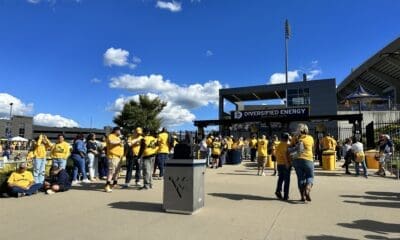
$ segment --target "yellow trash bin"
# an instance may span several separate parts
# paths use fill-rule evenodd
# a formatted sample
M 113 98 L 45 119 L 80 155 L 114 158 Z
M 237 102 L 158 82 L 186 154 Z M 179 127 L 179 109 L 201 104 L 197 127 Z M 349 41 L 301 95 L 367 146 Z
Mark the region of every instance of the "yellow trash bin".
M 267 156 L 266 167 L 269 168 L 274 168 L 275 164 L 276 163 L 272 161 L 272 159 L 271 155 L 269 155 Z
M 322 155 L 322 166 L 323 170 L 327 170 L 332 171 L 336 169 L 336 151 L 326 150 L 328 151 L 324 151 Z
M 368 169 L 379 169 L 379 161 L 376 160 L 376 155 L 380 153 L 376 150 L 369 150 L 365 152 L 366 158 L 366 162 Z

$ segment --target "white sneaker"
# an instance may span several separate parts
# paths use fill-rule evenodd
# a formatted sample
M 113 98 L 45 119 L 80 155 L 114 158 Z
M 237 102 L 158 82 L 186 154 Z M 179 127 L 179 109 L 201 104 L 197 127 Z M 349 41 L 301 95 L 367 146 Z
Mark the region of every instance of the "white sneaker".
M 143 185 L 139 182 L 137 182 L 136 181 L 135 186 L 140 187 Z
M 265 176 L 265 172 L 263 172 L 261 176 Z
M 76 180 L 74 182 L 73 180 L 71 184 L 74 185 L 72 186 L 78 185 L 79 182 Z
M 49 195 L 55 194 L 55 192 L 51 189 L 49 189 L 45 192 Z
M 91 183 L 91 181 L 87 179 L 85 179 L 81 182 L 86 183 Z

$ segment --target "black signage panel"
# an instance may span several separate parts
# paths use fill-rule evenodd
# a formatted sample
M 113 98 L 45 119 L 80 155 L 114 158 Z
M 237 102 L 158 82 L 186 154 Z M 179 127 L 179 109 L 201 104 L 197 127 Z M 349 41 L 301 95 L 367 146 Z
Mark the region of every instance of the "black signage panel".
M 257 121 L 266 119 L 277 120 L 301 120 L 309 118 L 309 107 L 297 107 L 295 108 L 274 109 L 262 110 L 239 111 L 231 111 L 231 119 L 234 120 Z

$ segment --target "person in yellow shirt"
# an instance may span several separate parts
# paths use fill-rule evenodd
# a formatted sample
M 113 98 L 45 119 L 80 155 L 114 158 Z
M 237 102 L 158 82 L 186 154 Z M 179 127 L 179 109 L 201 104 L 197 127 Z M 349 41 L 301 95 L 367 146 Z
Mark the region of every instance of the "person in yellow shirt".
M 337 143 L 335 139 L 331 137 L 331 136 L 329 133 L 327 134 L 323 137 L 321 142 L 322 148 L 323 151 L 330 150 L 336 151 L 336 147 Z
M 263 136 L 258 140 L 257 145 L 258 159 L 257 161 L 258 171 L 257 175 L 261 176 L 265 176 L 265 171 L 264 173 L 266 160 L 268 156 L 268 141 L 265 135 L 261 135 Z
M 121 167 L 121 161 L 124 154 L 124 144 L 121 138 L 121 129 L 118 127 L 114 127 L 111 133 L 107 137 L 107 143 L 106 141 L 107 148 L 106 152 L 107 154 L 108 164 L 109 170 L 107 180 L 105 187 L 105 192 L 112 192 L 112 190 L 118 183 L 118 178 Z
M 135 167 L 135 182 L 136 186 L 140 186 L 141 170 L 139 154 L 141 142 L 143 138 L 143 129 L 139 127 L 137 127 L 134 131 L 133 135 L 128 138 L 128 144 L 131 148 L 132 154 L 132 158 L 127 158 L 127 170 L 125 180 L 125 184 L 123 187 L 127 188 L 132 178 L 132 175 L 133 167 Z
M 142 189 L 147 190 L 151 188 L 152 188 L 152 176 L 151 174 L 154 167 L 155 159 L 158 150 L 157 143 L 157 138 L 153 137 L 149 129 L 145 129 L 144 131 L 145 135 L 141 142 L 140 148 L 139 155 L 142 159 L 143 182 L 143 186 Z
M 33 147 L 31 151 L 29 152 L 27 158 L 30 159 L 28 160 L 33 159 L 33 174 L 35 182 L 36 183 L 38 183 L 43 184 L 45 179 L 45 168 L 47 160 L 47 150 L 51 150 L 52 144 L 48 139 L 46 135 L 41 134 L 37 137 L 33 143 Z
M 64 141 L 64 136 L 63 134 L 59 134 L 57 138 L 57 142 L 53 145 L 51 152 L 52 164 L 53 167 L 56 167 L 60 169 L 66 169 L 67 160 L 70 155 L 71 149 L 71 145 Z
M 156 158 L 156 165 L 159 169 L 159 175 L 157 179 L 161 180 L 162 178 L 163 180 L 164 173 L 164 169 L 165 163 L 168 159 L 170 151 L 170 148 L 172 148 L 173 142 L 172 143 L 173 140 L 165 127 L 164 127 L 158 135 L 157 143 L 158 145 L 158 152 Z M 153 174 L 155 174 L 156 167 L 155 166 Z
M 277 135 L 273 135 L 272 140 L 271 144 L 270 142 L 271 148 L 271 161 L 274 162 L 274 171 L 273 176 L 276 176 L 277 172 L 276 155 L 276 148 L 277 146 L 280 142 Z
M 18 170 L 17 171 L 12 173 L 8 179 L 7 182 L 9 189 L 10 195 L 16 197 L 29 196 L 38 192 L 39 189 L 43 187 L 41 183 L 35 183 L 34 180 L 33 176 L 31 172 L 27 171 L 27 167 L 26 163 L 21 163 Z
M 208 135 L 206 142 L 208 150 L 207 155 L 207 166 L 210 166 L 211 164 L 212 159 L 211 156 L 212 148 L 212 144 L 214 139 L 214 135 L 213 137 L 210 133 L 210 135 Z
M 274 154 L 276 159 L 278 174 L 277 186 L 276 188 L 275 195 L 279 198 L 277 199 L 282 199 L 286 201 L 289 199 L 290 177 L 291 173 L 291 164 L 288 151 L 289 143 L 289 134 L 284 132 L 281 136 L 281 140 L 277 142 L 276 140 L 277 144 L 274 150 Z M 282 185 L 284 185 L 283 189 L 284 195 L 283 197 L 282 194 Z
M 314 140 L 312 136 L 308 134 L 309 130 L 307 125 L 301 123 L 297 125 L 296 136 L 292 138 L 291 145 L 291 151 L 296 153 L 293 157 L 292 161 L 295 168 L 298 181 L 298 186 L 300 193 L 301 197 L 301 201 L 311 201 L 311 197 L 310 194 L 314 179 L 314 159 L 313 161 L 314 153 L 313 155 L 314 147 Z
M 212 156 L 212 163 L 211 168 L 218 168 L 219 166 L 220 157 L 222 153 L 222 149 L 223 147 L 222 143 L 219 138 L 220 137 L 216 137 L 213 142 L 212 145 L 211 158 Z
M 256 135 L 253 135 L 251 140 L 249 141 L 250 153 L 251 157 L 250 158 L 251 162 L 254 162 L 256 157 L 257 151 L 257 141 L 258 143 Z

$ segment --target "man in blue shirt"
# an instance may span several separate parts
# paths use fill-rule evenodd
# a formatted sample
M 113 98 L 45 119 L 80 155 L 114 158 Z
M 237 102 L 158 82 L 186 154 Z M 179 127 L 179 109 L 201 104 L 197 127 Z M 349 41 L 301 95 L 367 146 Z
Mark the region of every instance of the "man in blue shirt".
M 68 174 L 65 169 L 62 169 L 57 167 L 53 167 L 51 171 L 51 175 L 49 181 L 44 182 L 44 187 L 46 191 L 46 193 L 50 195 L 55 193 L 58 192 L 63 192 L 69 190 L 71 186 L 71 183 L 70 178 Z

